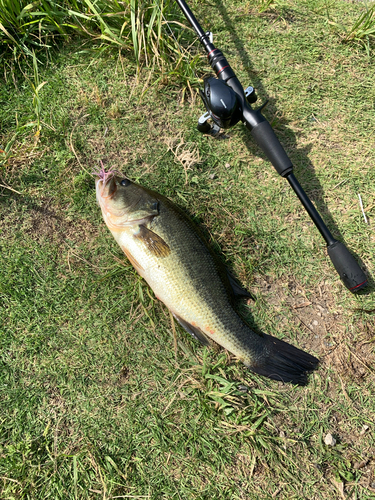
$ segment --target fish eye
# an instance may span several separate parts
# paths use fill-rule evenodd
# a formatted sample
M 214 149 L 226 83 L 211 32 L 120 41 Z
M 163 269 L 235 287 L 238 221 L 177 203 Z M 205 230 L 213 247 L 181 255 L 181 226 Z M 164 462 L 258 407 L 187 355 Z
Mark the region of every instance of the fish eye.
M 130 185 L 131 183 L 132 182 L 128 179 L 123 179 L 120 183 L 121 186 L 125 186 L 126 187 Z

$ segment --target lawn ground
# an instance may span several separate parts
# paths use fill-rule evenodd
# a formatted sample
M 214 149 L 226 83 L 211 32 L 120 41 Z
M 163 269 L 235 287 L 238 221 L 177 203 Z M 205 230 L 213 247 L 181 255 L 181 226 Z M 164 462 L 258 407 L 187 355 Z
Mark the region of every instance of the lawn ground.
M 374 390 L 375 239 L 373 218 L 375 211 L 375 61 L 360 44 L 344 43 L 335 23 L 352 25 L 358 15 L 358 3 L 297 0 L 267 4 L 216 0 L 209 4 L 195 3 L 195 10 L 204 28 L 213 30 L 216 43 L 226 54 L 244 86 L 255 85 L 261 103 L 270 100 L 264 111 L 295 165 L 295 173 L 336 238 L 344 240 L 368 273 L 370 286 L 356 296 L 347 291 L 334 271 L 320 236 L 285 180 L 279 177 L 240 124 L 217 139 L 200 135 L 194 127 L 204 110 L 195 89 L 179 85 L 174 74 L 157 81 L 145 66 L 138 72 L 132 54 L 95 48 L 76 40 L 39 64 L 40 93 L 40 134 L 36 134 L 37 120 L 30 81 L 36 78 L 30 65 L 4 74 L 0 91 L 0 148 L 11 152 L 0 165 L 0 322 L 1 360 L 0 383 L 0 463 L 1 499 L 91 499 L 136 498 L 159 499 L 375 499 Z M 130 265 L 105 226 L 96 202 L 93 173 L 101 160 L 136 181 L 167 196 L 190 213 L 204 227 L 217 254 L 257 299 L 239 307 L 254 328 L 281 338 L 317 356 L 322 361 L 305 388 L 283 385 L 250 373 L 226 352 L 204 349 L 179 328 L 176 353 L 169 314 Z M 361 195 L 368 222 L 364 221 L 357 194 Z M 335 446 L 325 444 L 326 434 L 333 434 Z

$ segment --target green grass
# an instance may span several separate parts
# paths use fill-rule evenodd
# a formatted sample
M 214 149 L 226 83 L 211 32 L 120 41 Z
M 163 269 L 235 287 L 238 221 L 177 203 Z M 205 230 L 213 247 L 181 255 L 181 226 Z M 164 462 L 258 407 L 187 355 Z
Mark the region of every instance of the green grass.
M 163 79 L 178 79 L 180 84 L 188 85 L 188 81 L 194 81 L 194 69 L 202 60 L 198 54 L 188 56 L 183 48 L 192 44 L 192 32 L 185 27 L 183 15 L 174 1 L 170 0 L 126 0 L 122 2 L 115 0 L 63 0 L 59 2 L 44 0 L 34 2 L 9 0 L 0 0 L 0 55 L 4 61 L 3 66 L 14 72 L 17 65 L 25 66 L 28 59 L 36 57 L 35 51 L 39 60 L 45 62 L 51 59 L 56 48 L 77 39 L 87 46 L 95 45 L 97 51 L 106 51 L 114 46 L 121 53 L 128 54 L 133 52 L 138 68 L 145 65 L 152 71 L 156 70 Z M 173 38 L 170 29 L 166 24 L 168 20 L 173 29 Z
M 375 3 L 368 4 L 364 2 L 365 4 L 362 12 L 352 26 L 345 27 L 340 22 L 329 21 L 331 25 L 335 26 L 340 30 L 345 33 L 344 41 L 347 42 L 355 41 L 363 45 L 368 55 L 370 55 L 375 36 Z
M 0 497 L 6 499 L 108 499 L 112 498 L 223 499 L 372 499 L 375 493 L 374 392 L 374 191 L 375 62 L 360 45 L 345 44 L 327 21 L 340 17 L 343 24 L 351 27 L 358 17 L 358 4 L 296 1 L 252 5 L 244 1 L 223 3 L 217 0 L 214 7 L 198 1 L 193 6 L 205 29 L 213 29 L 216 44 L 224 51 L 244 85 L 255 84 L 261 101 L 271 99 L 264 111 L 294 162 L 297 176 L 336 237 L 343 238 L 371 275 L 368 291 L 355 297 L 345 290 L 325 253 L 323 241 L 285 181 L 278 176 L 239 124 L 219 141 L 199 135 L 194 126 L 203 109 L 198 97 L 173 84 L 173 77 L 145 87 L 150 70 L 138 70 L 133 53 L 91 51 L 79 42 L 66 46 L 44 65 L 39 61 L 37 78 L 31 65 L 9 73 L 0 90 L 0 198 L 0 331 L 1 353 L 0 388 Z M 240 309 L 254 327 L 286 340 L 321 358 L 321 366 L 304 389 L 285 386 L 252 374 L 222 351 L 206 350 L 179 329 L 176 358 L 169 314 L 131 267 L 104 225 L 95 197 L 92 173 L 100 160 L 176 201 L 202 223 L 220 256 L 258 299 Z M 332 449 L 323 442 L 329 431 L 338 441 Z M 360 192 L 369 224 L 364 222 L 357 200 Z

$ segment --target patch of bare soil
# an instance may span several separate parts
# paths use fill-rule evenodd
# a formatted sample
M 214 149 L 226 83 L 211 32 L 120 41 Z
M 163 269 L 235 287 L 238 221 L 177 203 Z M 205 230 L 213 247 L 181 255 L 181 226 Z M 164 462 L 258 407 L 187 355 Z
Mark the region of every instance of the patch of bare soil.
M 100 256 L 96 255 L 90 263 L 83 257 L 81 247 L 87 247 L 89 242 L 95 242 L 100 231 L 106 229 L 95 226 L 87 219 L 74 219 L 67 217 L 62 207 L 52 206 L 47 202 L 42 205 L 35 205 L 27 211 L 21 210 L 14 206 L 9 207 L 0 214 L 0 233 L 4 244 L 15 238 L 19 238 L 19 244 L 26 247 L 32 241 L 37 243 L 37 247 L 43 248 L 46 243 L 56 249 L 60 259 L 60 263 L 66 265 L 66 273 L 61 277 L 65 277 L 71 272 L 79 272 L 80 265 L 88 265 L 99 270 Z M 21 239 L 17 234 L 22 234 Z
M 40 200 L 42 203 L 35 204 L 27 210 L 21 210 L 14 204 L 2 210 L 0 218 L 0 229 L 4 238 L 13 234 L 17 228 L 35 241 L 41 241 L 46 238 L 51 242 L 59 244 L 68 239 L 73 240 L 79 240 L 79 242 L 89 241 L 97 236 L 98 228 L 85 219 L 78 221 L 67 217 L 63 207 L 53 206 L 53 200 Z
M 338 376 L 344 379 L 354 379 L 358 381 L 366 376 L 371 376 L 375 374 L 374 340 L 375 336 L 374 315 L 369 314 L 368 320 L 350 321 L 353 325 L 351 329 L 346 328 L 348 317 L 345 311 L 341 311 L 336 304 L 328 284 L 323 283 L 318 286 L 314 294 L 310 288 L 308 297 L 302 286 L 292 279 L 286 284 L 267 278 L 258 282 L 259 289 L 267 302 L 278 308 L 289 310 L 292 320 L 298 328 L 307 331 L 309 335 L 304 337 L 302 348 L 312 353 L 316 353 L 321 361 L 321 365 L 333 369 Z

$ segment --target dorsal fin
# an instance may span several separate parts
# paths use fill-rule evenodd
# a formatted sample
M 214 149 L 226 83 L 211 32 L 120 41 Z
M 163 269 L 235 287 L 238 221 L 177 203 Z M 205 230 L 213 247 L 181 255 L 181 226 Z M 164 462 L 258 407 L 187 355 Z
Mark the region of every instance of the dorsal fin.
M 255 301 L 255 297 L 245 288 L 241 285 L 228 269 L 227 270 L 227 275 L 233 294 L 235 298 L 246 297 L 244 298 L 249 298 Z

